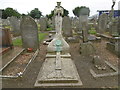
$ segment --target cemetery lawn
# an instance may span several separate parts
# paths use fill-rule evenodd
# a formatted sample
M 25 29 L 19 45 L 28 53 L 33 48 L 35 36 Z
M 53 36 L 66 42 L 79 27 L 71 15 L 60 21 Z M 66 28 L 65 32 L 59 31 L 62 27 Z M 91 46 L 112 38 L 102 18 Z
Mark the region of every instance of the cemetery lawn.
M 16 46 L 22 46 L 22 42 L 21 38 L 16 38 L 18 39 L 13 40 L 13 45 Z M 39 41 L 41 42 L 47 35 L 47 33 L 39 33 Z

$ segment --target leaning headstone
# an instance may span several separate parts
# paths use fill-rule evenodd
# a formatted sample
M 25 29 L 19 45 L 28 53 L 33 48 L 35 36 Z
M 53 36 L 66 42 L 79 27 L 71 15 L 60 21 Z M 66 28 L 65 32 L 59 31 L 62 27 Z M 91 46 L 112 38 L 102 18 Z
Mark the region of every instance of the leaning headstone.
M 20 20 L 16 17 L 13 16 L 9 18 L 10 23 L 12 28 L 13 34 L 13 36 L 20 36 L 21 35 L 20 24 Z
M 20 28 L 22 32 L 21 33 L 23 45 L 23 47 L 27 49 L 28 48 L 33 48 L 35 50 L 39 48 L 38 32 L 37 24 L 35 23 L 34 19 L 29 16 L 24 16 L 22 19 L 20 26 Z
M 39 21 L 40 27 L 40 31 L 45 31 L 47 28 L 47 22 L 45 18 L 43 17 L 41 17 Z
M 107 24 L 108 20 L 107 22 L 108 18 L 108 15 L 104 13 L 99 16 L 98 25 L 98 30 L 99 28 L 98 33 L 105 33 L 107 29 Z
M 71 21 L 69 17 L 65 16 L 63 19 L 63 36 L 68 37 L 72 37 L 73 36 L 72 32 L 72 28 Z

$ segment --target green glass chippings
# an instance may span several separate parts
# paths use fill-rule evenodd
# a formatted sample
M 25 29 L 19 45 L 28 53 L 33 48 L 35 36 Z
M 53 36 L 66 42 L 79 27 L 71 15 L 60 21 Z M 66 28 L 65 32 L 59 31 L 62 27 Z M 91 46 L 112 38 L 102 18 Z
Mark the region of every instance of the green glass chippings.
M 59 52 L 61 51 L 61 47 L 62 43 L 61 40 L 56 40 L 55 44 L 56 46 L 56 51 Z

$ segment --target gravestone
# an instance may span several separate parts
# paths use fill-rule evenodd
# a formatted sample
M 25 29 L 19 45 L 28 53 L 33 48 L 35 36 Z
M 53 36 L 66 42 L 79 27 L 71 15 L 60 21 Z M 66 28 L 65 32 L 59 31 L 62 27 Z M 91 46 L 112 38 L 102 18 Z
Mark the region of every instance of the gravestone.
M 99 16 L 98 25 L 98 30 L 99 28 L 98 33 L 105 33 L 107 29 L 107 26 L 108 18 L 107 14 L 104 13 Z
M 45 18 L 46 17 L 41 17 L 39 21 L 40 27 L 40 31 L 44 31 L 47 30 L 47 22 Z
M 3 40 L 1 41 L 0 42 L 0 47 L 12 47 L 12 41 L 10 33 L 10 29 L 5 28 L 1 28 L 3 29 L 0 29 L 0 37 L 1 39 L 0 40 Z
M 88 29 L 87 31 L 88 23 L 88 18 L 89 12 L 88 8 L 82 8 L 80 12 L 80 16 L 79 17 L 81 21 L 82 27 L 82 33 L 83 39 L 83 43 L 80 44 L 80 54 L 85 55 L 91 55 L 95 54 L 95 49 L 91 42 L 89 42 L 88 37 Z
M 10 24 L 9 20 L 7 19 L 2 19 L 2 25 L 5 26 L 9 26 Z
M 63 27 L 63 36 L 66 37 L 72 37 L 73 36 L 72 31 L 72 26 L 71 21 L 69 17 L 65 16 L 63 19 L 63 23 L 62 21 Z
M 17 17 L 13 16 L 9 18 L 10 23 L 12 28 L 13 34 L 13 36 L 20 36 L 21 34 L 20 25 L 20 21 Z
M 114 18 L 114 20 L 111 25 L 110 30 L 111 35 L 116 36 L 118 33 L 119 35 L 118 29 L 119 25 L 120 25 L 118 21 L 118 18 Z
M 61 32 L 62 28 L 62 19 L 63 11 L 64 9 L 60 6 L 60 2 L 57 2 L 58 6 L 56 6 L 54 10 L 55 20 L 55 24 L 56 34 L 54 38 L 49 44 L 47 48 L 47 53 L 45 61 L 42 66 L 37 78 L 35 85 L 35 87 L 72 87 L 70 86 L 74 87 L 78 87 L 82 85 L 82 83 L 79 76 L 76 68 L 71 58 L 71 55 L 69 53 L 69 48 L 70 48 L 66 41 L 64 39 Z
M 72 27 L 76 33 L 77 32 L 78 32 L 80 27 L 79 24 L 79 19 L 76 17 L 75 16 L 72 20 Z
M 22 39 L 23 45 L 23 47 L 27 49 L 28 48 L 33 48 L 35 50 L 39 48 L 38 32 L 37 24 L 35 23 L 34 19 L 29 16 L 24 16 L 21 21 L 20 26 Z
M 55 27 L 55 16 L 53 16 L 52 19 L 52 28 L 54 31 Z

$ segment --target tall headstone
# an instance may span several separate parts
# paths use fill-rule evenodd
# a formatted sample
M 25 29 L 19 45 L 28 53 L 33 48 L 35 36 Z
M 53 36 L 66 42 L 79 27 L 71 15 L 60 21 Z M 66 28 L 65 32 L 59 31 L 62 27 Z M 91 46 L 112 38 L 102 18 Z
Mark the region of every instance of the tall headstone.
M 80 16 L 79 17 L 81 21 L 82 27 L 82 33 L 83 39 L 83 43 L 80 44 L 80 53 L 83 55 L 88 55 L 95 54 L 95 50 L 91 42 L 88 41 L 88 30 L 87 29 L 88 25 L 88 21 L 89 9 L 87 8 L 82 8 L 80 12 Z
M 52 29 L 55 29 L 55 16 L 53 16 L 52 19 Z
M 46 31 L 47 27 L 47 22 L 45 18 L 46 17 L 41 17 L 39 21 L 40 27 L 40 31 Z
M 72 27 L 76 33 L 77 32 L 81 29 L 78 28 L 80 28 L 79 23 L 79 19 L 76 17 L 75 16 L 72 20 Z
M 38 30 L 37 25 L 33 18 L 32 18 L 29 16 L 24 16 L 22 19 L 21 23 L 20 24 L 20 28 L 22 32 L 21 33 L 23 45 L 23 47 L 27 49 L 28 48 L 33 48 L 35 50 L 39 48 L 39 43 L 38 34 Z
M 63 36 L 66 37 L 72 37 L 73 36 L 72 31 L 72 26 L 71 21 L 69 17 L 65 16 L 63 19 L 63 24 L 62 22 L 63 26 Z
M 20 25 L 20 21 L 17 17 L 13 16 L 9 18 L 10 23 L 12 28 L 13 34 L 15 36 L 20 36 L 21 34 Z
M 107 14 L 104 13 L 99 16 L 98 25 L 98 30 L 99 28 L 98 33 L 105 33 L 107 29 L 107 24 L 108 20 L 107 22 L 108 18 Z

